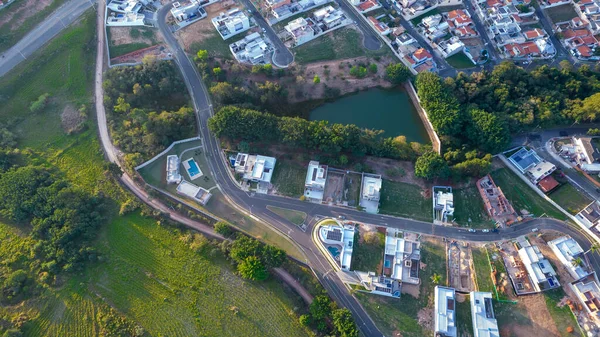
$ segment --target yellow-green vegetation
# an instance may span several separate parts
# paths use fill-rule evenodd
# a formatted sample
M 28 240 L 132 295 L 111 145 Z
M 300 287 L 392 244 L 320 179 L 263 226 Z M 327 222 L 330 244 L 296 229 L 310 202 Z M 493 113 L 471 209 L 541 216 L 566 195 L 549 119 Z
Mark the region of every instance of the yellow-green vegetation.
M 554 190 L 550 192 L 549 197 L 566 210 L 573 215 L 578 213 L 593 201 L 581 192 L 576 189 L 571 183 L 565 183 L 558 187 Z
M 146 42 L 136 42 L 118 45 L 115 45 L 115 41 L 111 39 L 111 28 L 107 28 L 107 38 L 109 46 L 109 54 L 111 58 L 113 58 L 127 54 L 138 50 L 156 45 L 158 42 L 155 35 L 155 29 L 147 27 L 129 27 L 129 33 L 132 38 L 137 39 L 143 37 Z M 123 29 L 123 27 L 118 27 L 118 29 Z
M 275 170 L 272 178 L 272 182 L 277 193 L 287 196 L 296 197 L 303 195 L 304 191 L 304 186 L 306 174 L 306 168 L 284 160 L 277 160 Z
M 492 228 L 493 224 L 488 215 L 479 192 L 476 186 L 471 186 L 461 189 L 453 189 L 454 205 L 455 205 L 454 220 L 460 225 L 475 228 Z
M 560 307 L 558 305 L 566 295 L 563 289 L 559 287 L 559 289 L 550 290 L 543 293 L 549 313 L 556 325 L 559 332 L 562 337 L 578 336 L 582 336 L 578 323 L 576 319 L 568 305 L 564 304 Z M 574 333 L 569 333 L 568 331 L 569 327 L 574 329 Z
M 291 222 L 296 225 L 303 225 L 307 217 L 306 213 L 289 209 L 272 206 L 267 206 L 268 209 L 272 212 Z
M 496 185 L 500 187 L 504 193 L 506 197 L 511 203 L 514 209 L 519 213 L 524 210 L 536 216 L 540 216 L 545 213 L 547 216 L 558 219 L 566 219 L 565 215 L 540 196 L 511 171 L 507 168 L 501 168 L 490 173 Z
M 418 319 L 418 314 L 421 309 L 428 307 L 433 307 L 434 301 L 434 289 L 436 284 L 432 283 L 431 277 L 437 273 L 440 277 L 440 285 L 446 285 L 446 258 L 444 245 L 439 243 L 423 242 L 421 246 L 421 262 L 426 265 L 425 269 L 420 271 L 420 275 L 421 283 L 419 291 L 419 297 L 415 298 L 408 294 L 403 294 L 400 299 L 368 294 L 356 291 L 355 295 L 385 336 L 395 336 L 395 331 L 399 331 L 404 337 L 419 337 L 433 334 L 433 331 L 429 331 L 422 326 Z
M 389 48 L 382 48 L 378 51 L 369 51 L 364 48 L 362 44 L 362 35 L 356 30 L 350 27 L 346 27 L 337 30 L 333 33 L 327 34 L 307 43 L 295 48 L 295 59 L 298 63 L 303 64 L 328 60 L 344 59 L 363 56 L 367 56 L 371 57 L 388 55 L 392 54 Z
M 475 270 L 477 283 L 478 287 L 478 291 L 489 292 L 494 293 L 494 287 L 493 282 L 491 276 L 491 269 L 487 254 L 486 248 L 479 248 L 473 247 L 472 250 L 473 266 Z
M 432 222 L 432 198 L 425 198 L 422 194 L 422 190 L 419 186 L 400 182 L 396 182 L 385 180 L 382 185 L 380 204 L 380 213 L 415 219 Z
M 207 32 L 207 37 L 203 38 L 201 42 L 192 43 L 188 51 L 195 53 L 199 50 L 207 50 L 211 57 L 226 59 L 233 59 L 229 45 L 243 38 L 243 34 L 240 34 L 239 36 L 231 38 L 227 40 L 223 40 L 221 36 L 215 31 L 211 30 L 210 32 Z
M 382 273 L 381 266 L 383 257 L 385 241 L 385 234 L 378 231 L 368 231 L 360 230 L 356 232 L 353 242 L 353 256 L 351 270 L 355 270 L 368 272 L 372 271 L 378 274 Z
M 15 44 L 37 25 L 65 2 L 67 0 L 55 0 L 49 1 L 49 5 L 42 10 L 37 10 L 31 17 L 25 13 L 31 10 L 30 6 L 35 6 L 34 1 L 28 1 L 18 0 L 6 8 L 0 10 L 0 53 L 5 51 Z

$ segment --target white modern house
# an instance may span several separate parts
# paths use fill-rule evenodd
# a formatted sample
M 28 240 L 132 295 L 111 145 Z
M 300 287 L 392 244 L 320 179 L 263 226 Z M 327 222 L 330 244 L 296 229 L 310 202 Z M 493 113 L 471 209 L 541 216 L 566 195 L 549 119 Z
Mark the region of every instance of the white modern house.
M 126 14 L 129 13 L 139 13 L 143 6 L 148 4 L 149 0 L 111 0 L 107 5 L 108 9 L 114 12 Z
M 526 148 L 522 148 L 507 159 L 523 174 L 529 178 L 533 182 L 537 184 L 544 178 L 550 175 L 557 168 L 554 164 L 547 162 L 538 156 L 534 149 L 528 150 Z
M 387 228 L 386 232 L 385 241 L 383 275 L 392 279 L 412 284 L 420 284 L 419 276 L 420 262 L 420 243 L 415 241 L 409 241 L 404 238 L 403 233 L 393 228 Z
M 200 0 L 189 0 L 187 1 L 178 1 L 173 3 L 173 7 L 170 11 L 171 13 L 178 23 L 189 21 L 193 21 L 198 20 L 207 16 L 206 11 L 202 8 Z
M 293 40 L 295 46 L 298 46 L 309 41 L 313 39 L 315 35 L 314 29 L 309 25 L 308 21 L 304 18 L 300 17 L 288 23 L 284 28 L 289 34 Z
M 559 260 L 575 280 L 579 280 L 589 274 L 584 256 L 584 252 L 581 246 L 571 237 L 564 236 L 548 242 L 548 244 Z M 581 258 L 582 265 L 574 264 L 573 261 L 578 258 Z
M 167 155 L 166 174 L 166 179 L 167 183 L 180 183 L 182 179 L 182 178 L 179 172 L 180 161 L 177 155 L 169 155 L 168 157 Z
M 242 11 L 237 8 L 234 8 L 225 13 L 221 13 L 220 15 L 216 17 L 211 20 L 213 24 L 221 36 L 224 40 L 243 32 L 250 28 L 250 21 L 246 14 Z
M 376 175 L 363 173 L 359 205 L 368 213 L 376 214 L 379 210 L 380 193 L 382 184 L 382 180 L 380 175 Z
M 262 36 L 257 32 L 248 35 L 241 40 L 229 45 L 230 50 L 239 63 L 246 63 L 254 65 L 257 64 L 266 64 L 270 63 L 270 55 L 273 50 L 270 44 L 266 42 Z
M 306 177 L 305 182 L 305 186 L 304 197 L 308 200 L 312 202 L 321 203 L 323 199 L 324 195 L 325 185 L 327 177 L 327 171 L 328 167 L 325 165 L 320 165 L 318 161 L 310 161 L 308 168 Z
M 436 286 L 435 289 L 435 337 L 455 337 L 457 336 L 455 291 L 454 289 L 440 286 Z
M 341 224 L 333 219 L 334 223 L 319 227 L 319 238 L 322 242 L 333 258 L 343 271 L 350 271 L 352 257 L 354 236 L 355 232 L 355 226 L 351 224 Z
M 271 179 L 273 174 L 276 162 L 276 158 L 259 155 L 251 155 L 244 153 L 238 153 L 233 162 L 233 166 L 236 173 L 241 174 L 244 181 L 249 181 L 258 183 L 257 192 L 266 194 L 270 186 Z
M 492 300 L 492 294 L 489 292 L 470 292 L 470 299 L 473 327 L 473 337 L 500 337 L 497 321 L 495 317 Z
M 591 318 L 598 323 L 600 320 L 600 283 L 595 272 L 594 272 L 577 281 L 570 284 L 571 288 L 586 311 Z
M 433 194 L 433 214 L 434 222 L 447 222 L 449 216 L 453 216 L 454 209 L 452 188 L 448 186 L 434 186 L 432 190 Z
M 145 26 L 145 15 L 133 12 L 124 14 L 122 13 L 117 13 L 113 12 L 107 17 L 106 26 L 120 27 L 139 26 Z
M 548 260 L 543 255 L 537 245 L 532 245 L 525 239 L 517 241 L 522 246 L 518 251 L 519 256 L 528 273 L 530 280 L 535 292 L 539 292 L 560 287 L 556 272 Z
M 212 196 L 209 191 L 184 180 L 177 186 L 177 192 L 188 197 L 202 205 L 206 205 L 206 204 Z

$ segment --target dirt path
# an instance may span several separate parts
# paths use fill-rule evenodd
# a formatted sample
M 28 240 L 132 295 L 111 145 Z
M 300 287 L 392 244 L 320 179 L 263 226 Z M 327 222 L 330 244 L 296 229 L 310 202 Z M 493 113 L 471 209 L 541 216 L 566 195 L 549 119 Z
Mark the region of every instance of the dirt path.
M 278 277 L 280 278 L 296 291 L 304 300 L 308 304 L 312 303 L 313 297 L 294 277 L 282 268 L 274 268 L 273 270 Z

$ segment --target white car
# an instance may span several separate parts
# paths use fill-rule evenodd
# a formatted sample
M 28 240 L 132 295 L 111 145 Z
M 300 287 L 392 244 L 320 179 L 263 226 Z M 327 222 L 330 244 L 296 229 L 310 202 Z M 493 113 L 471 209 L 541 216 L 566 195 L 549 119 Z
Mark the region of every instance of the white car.
M 533 232 L 537 232 L 540 230 L 538 228 L 534 228 L 530 231 Z
M 491 231 L 488 229 L 483 229 L 482 231 L 483 233 L 487 233 Z
M 476 229 L 472 229 L 472 228 L 467 231 L 471 232 L 476 232 Z

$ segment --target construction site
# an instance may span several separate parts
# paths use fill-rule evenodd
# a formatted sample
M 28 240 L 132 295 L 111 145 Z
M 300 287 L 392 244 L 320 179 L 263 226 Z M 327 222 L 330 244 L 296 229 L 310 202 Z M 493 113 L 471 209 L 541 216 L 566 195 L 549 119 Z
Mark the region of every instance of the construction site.
M 519 220 L 519 219 L 514 209 L 510 203 L 506 198 L 500 187 L 497 187 L 490 175 L 487 175 L 476 182 L 477 187 L 483 200 L 486 210 L 491 218 L 501 227 L 509 226 Z
M 459 292 L 468 292 L 476 290 L 475 283 L 475 274 L 473 270 L 471 247 L 467 242 L 461 242 L 453 241 L 448 244 L 448 248 L 447 252 L 448 256 L 448 278 L 449 286 L 456 289 Z

